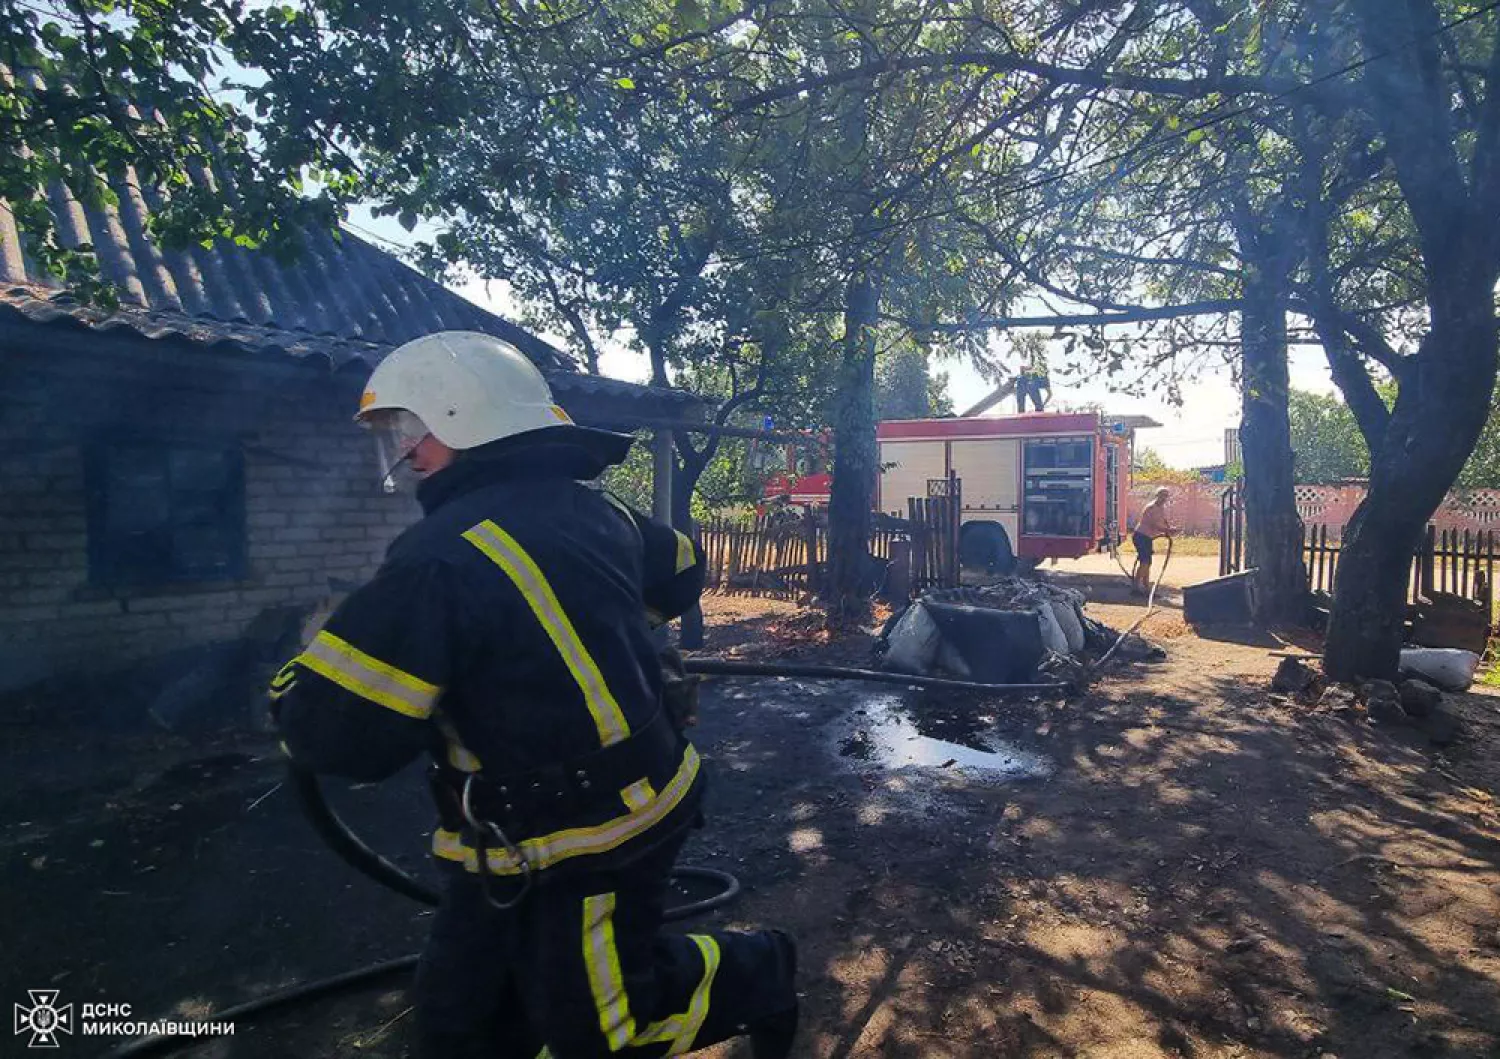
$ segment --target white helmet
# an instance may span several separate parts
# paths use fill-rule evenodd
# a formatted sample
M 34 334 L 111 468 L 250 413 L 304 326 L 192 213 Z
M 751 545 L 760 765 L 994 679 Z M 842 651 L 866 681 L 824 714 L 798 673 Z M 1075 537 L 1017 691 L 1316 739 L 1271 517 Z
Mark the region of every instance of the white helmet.
M 360 400 L 359 419 L 364 420 L 377 411 L 408 411 L 420 419 L 433 436 L 454 450 L 469 449 L 524 432 L 573 423 L 567 413 L 555 403 L 547 382 L 535 364 L 512 345 L 496 337 L 476 332 L 444 331 L 414 339 L 395 349 L 373 370 Z
M 443 331 L 412 340 L 392 351 L 373 371 L 361 397 L 357 419 L 375 432 L 387 489 L 393 488 L 395 471 L 428 433 L 453 450 L 469 450 L 506 438 L 559 426 L 581 439 L 595 434 L 611 440 L 603 458 L 606 464 L 622 459 L 630 439 L 618 435 L 576 427 L 568 413 L 555 403 L 549 385 L 535 364 L 511 344 L 488 334 L 464 331 Z

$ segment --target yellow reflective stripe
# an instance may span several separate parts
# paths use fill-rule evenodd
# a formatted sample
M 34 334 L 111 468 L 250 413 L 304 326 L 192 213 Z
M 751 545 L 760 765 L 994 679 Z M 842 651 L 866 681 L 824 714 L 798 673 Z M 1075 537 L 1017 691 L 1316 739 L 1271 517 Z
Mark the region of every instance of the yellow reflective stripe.
M 468 773 L 480 772 L 482 766 L 477 756 L 463 746 L 455 744 L 449 744 L 447 750 L 447 758 L 449 765 L 461 772 Z
M 487 520 L 471 528 L 463 536 L 502 569 L 520 591 L 561 656 L 582 692 L 603 746 L 609 746 L 628 737 L 629 729 L 623 713 L 542 572 L 518 542 L 492 521 Z
M 669 1056 L 685 1054 L 693 1049 L 696 1037 L 707 1015 L 712 987 L 721 959 L 719 944 L 709 936 L 688 935 L 697 947 L 704 963 L 704 973 L 691 998 L 686 1012 L 669 1016 L 654 1023 L 630 1039 L 629 1046 L 637 1047 L 671 1041 L 671 1045 L 665 1054 Z
M 295 687 L 297 676 L 296 661 L 286 663 L 270 682 L 268 693 L 269 698 L 273 701 L 277 701 Z
M 675 573 L 680 574 L 694 566 L 697 562 L 696 550 L 692 540 L 679 531 L 673 530 L 676 540 L 676 554 Z
M 571 829 L 523 840 L 520 845 L 533 870 L 541 870 L 571 858 L 608 852 L 643 834 L 669 815 L 690 791 L 699 771 L 700 757 L 690 744 L 685 751 L 682 763 L 671 781 L 647 807 L 596 826 Z M 458 831 L 439 829 L 434 832 L 433 852 L 438 858 L 463 862 L 469 871 L 479 871 L 476 850 L 464 844 Z M 506 849 L 487 849 L 487 866 L 492 874 L 515 875 L 521 870 L 515 859 Z
M 640 1046 L 667 1041 L 671 1041 L 675 1043 L 680 1036 L 683 1018 L 681 1015 L 673 1015 L 652 1024 L 645 1030 L 635 1036 L 629 1043 L 633 1046 Z M 667 1054 L 674 1054 L 674 1050 L 669 1050 Z
M 692 997 L 674 1046 L 669 1050 L 668 1055 L 679 1055 L 693 1049 L 695 1039 L 708 1013 L 710 996 L 713 982 L 720 963 L 721 954 L 717 941 L 711 937 L 698 935 L 688 935 L 697 946 L 704 961 L 704 974 Z
M 428 717 L 442 689 L 366 654 L 340 638 L 322 630 L 296 660 L 301 665 L 351 692 L 379 705 L 413 718 L 424 719 Z
M 633 811 L 644 811 L 655 797 L 655 793 L 648 780 L 643 778 L 622 789 L 621 794 L 622 799 L 626 806 Z
M 612 917 L 616 901 L 614 892 L 601 895 L 586 897 L 583 904 L 583 944 L 585 964 L 592 994 L 598 1015 L 600 1028 L 612 1053 L 627 1046 L 635 1035 L 634 1021 L 630 1013 L 616 946 Z
M 468 773 L 479 772 L 482 766 L 478 758 L 464 745 L 455 728 L 446 718 L 438 718 L 437 725 L 444 738 L 446 747 L 446 758 L 450 766 L 461 772 Z

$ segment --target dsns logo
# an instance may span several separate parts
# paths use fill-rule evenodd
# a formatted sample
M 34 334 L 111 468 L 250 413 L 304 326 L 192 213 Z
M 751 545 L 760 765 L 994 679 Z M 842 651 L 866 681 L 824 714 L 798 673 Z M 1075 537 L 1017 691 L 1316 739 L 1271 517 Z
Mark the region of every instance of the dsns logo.
M 29 1048 L 59 1048 L 58 1033 L 72 1034 L 72 1004 L 56 1005 L 59 990 L 27 990 L 32 1005 L 28 1007 L 21 1004 L 14 1004 L 14 1033 L 18 1035 L 30 1033 Z

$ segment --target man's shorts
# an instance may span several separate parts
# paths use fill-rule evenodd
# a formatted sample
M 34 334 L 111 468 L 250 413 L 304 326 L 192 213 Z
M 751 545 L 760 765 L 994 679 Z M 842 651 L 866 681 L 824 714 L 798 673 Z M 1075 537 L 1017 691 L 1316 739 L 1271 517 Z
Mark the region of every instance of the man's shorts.
M 1151 564 L 1153 557 L 1153 539 L 1139 532 L 1133 532 L 1132 538 L 1138 559 L 1143 564 Z

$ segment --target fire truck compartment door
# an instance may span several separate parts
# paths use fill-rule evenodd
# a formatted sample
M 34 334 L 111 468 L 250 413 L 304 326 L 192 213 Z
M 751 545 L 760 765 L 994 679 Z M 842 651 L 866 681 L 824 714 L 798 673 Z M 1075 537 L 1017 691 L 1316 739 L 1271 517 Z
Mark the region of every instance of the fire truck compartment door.
M 1018 512 L 1020 479 L 1019 438 L 991 438 L 974 440 L 956 440 L 951 443 L 951 464 L 953 472 L 961 481 L 963 507 L 966 515 L 981 513 Z
M 907 500 L 911 497 L 925 498 L 928 494 L 928 480 L 945 478 L 947 470 L 945 443 L 941 440 L 897 441 L 880 442 L 880 462 L 883 468 L 879 489 L 881 511 L 899 517 L 906 517 L 908 513 Z

